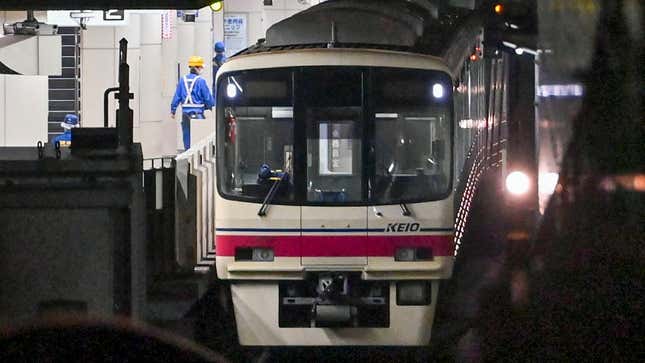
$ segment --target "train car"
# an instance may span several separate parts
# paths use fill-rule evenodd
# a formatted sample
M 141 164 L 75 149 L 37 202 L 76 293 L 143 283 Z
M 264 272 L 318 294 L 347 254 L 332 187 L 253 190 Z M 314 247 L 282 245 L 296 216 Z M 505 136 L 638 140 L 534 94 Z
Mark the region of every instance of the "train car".
M 217 74 L 215 241 L 217 277 L 230 287 L 240 345 L 258 346 L 363 345 L 421 346 L 429 344 L 440 288 L 450 278 L 478 178 L 487 165 L 502 162 L 506 69 L 503 55 L 483 50 L 483 18 L 466 13 L 443 17 L 426 1 L 394 1 L 383 3 L 339 0 L 322 3 L 272 26 L 266 39 L 228 59 Z

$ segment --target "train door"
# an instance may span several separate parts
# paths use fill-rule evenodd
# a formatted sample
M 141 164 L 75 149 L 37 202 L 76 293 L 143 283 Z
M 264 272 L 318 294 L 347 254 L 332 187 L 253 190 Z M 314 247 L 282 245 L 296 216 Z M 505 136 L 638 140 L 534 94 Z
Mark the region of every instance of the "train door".
M 320 68 L 303 70 L 300 89 L 303 90 L 302 109 L 302 116 L 305 121 L 304 134 L 306 157 L 305 186 L 305 199 L 302 209 L 302 227 L 301 248 L 303 265 L 365 265 L 367 261 L 367 208 L 364 204 L 366 196 L 364 181 L 363 142 L 364 133 L 362 71 L 351 68 Z

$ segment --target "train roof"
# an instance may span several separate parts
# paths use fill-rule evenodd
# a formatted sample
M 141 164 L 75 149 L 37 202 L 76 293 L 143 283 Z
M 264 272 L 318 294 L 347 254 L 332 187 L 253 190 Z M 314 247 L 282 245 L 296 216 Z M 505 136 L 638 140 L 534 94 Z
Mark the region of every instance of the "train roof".
M 455 78 L 456 74 L 452 72 L 440 58 L 416 53 L 409 53 L 396 51 L 354 48 L 292 48 L 284 51 L 273 51 L 236 57 L 234 61 L 226 62 L 219 68 L 218 75 L 230 72 L 275 68 L 338 66 L 381 67 L 386 67 L 442 71 Z
M 431 1 L 418 0 L 412 1 L 406 0 L 373 1 L 363 0 L 329 0 L 276 23 L 267 30 L 266 39 L 260 39 L 258 43 L 232 56 L 246 55 L 289 50 L 337 48 L 387 50 L 428 55 L 441 58 L 452 72 L 457 73 L 463 64 L 463 60 L 472 53 L 480 38 L 482 25 L 481 18 L 470 12 L 463 11 L 439 15 L 437 7 L 433 6 Z

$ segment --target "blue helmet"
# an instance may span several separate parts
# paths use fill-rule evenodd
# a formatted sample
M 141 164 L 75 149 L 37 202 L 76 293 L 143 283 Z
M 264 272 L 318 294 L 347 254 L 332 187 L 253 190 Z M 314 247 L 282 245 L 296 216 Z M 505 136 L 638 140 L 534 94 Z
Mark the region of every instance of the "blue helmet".
M 215 52 L 224 52 L 225 50 L 225 46 L 223 42 L 219 41 L 215 43 L 214 48 Z
M 78 118 L 77 115 L 73 114 L 66 114 L 63 121 L 60 125 L 65 129 L 69 129 L 74 128 L 79 126 Z
M 260 167 L 259 171 L 258 176 L 260 179 L 267 179 L 271 177 L 272 176 L 272 172 L 270 166 L 267 164 L 262 164 Z

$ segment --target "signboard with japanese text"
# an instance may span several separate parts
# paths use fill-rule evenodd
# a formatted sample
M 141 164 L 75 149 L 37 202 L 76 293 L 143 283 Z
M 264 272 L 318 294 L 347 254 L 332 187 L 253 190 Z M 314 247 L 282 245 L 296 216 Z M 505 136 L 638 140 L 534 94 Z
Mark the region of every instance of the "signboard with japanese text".
M 241 13 L 227 13 L 224 17 L 224 41 L 226 48 L 225 55 L 228 57 L 248 47 L 248 29 L 247 14 Z

